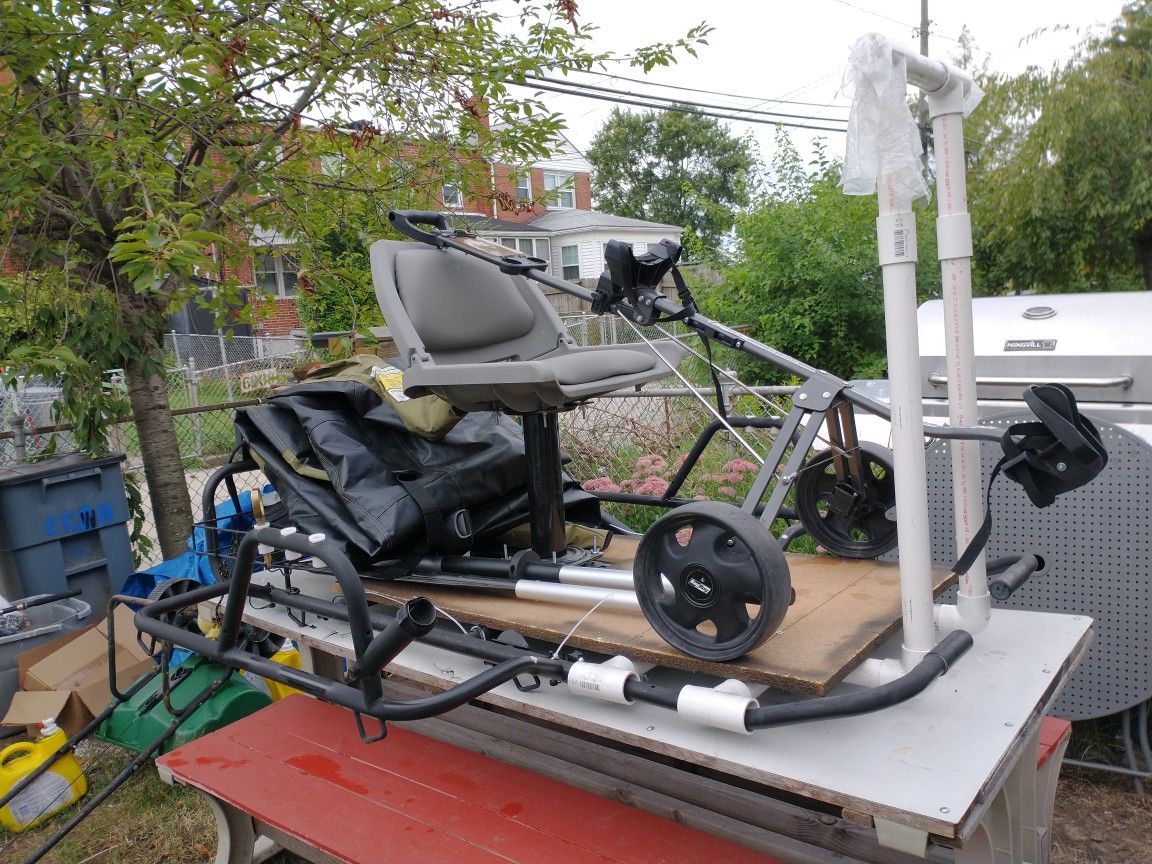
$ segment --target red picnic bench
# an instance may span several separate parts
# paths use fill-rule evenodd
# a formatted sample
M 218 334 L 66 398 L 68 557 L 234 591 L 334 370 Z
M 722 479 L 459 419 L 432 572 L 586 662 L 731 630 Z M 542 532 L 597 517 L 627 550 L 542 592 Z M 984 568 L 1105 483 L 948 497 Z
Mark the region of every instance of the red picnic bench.
M 313 862 L 359 864 L 466 864 L 490 862 L 533 864 L 665 864 L 714 861 L 729 864 L 785 864 L 782 860 L 728 840 L 464 748 L 392 725 L 385 741 L 367 745 L 360 740 L 352 714 L 344 709 L 301 696 L 293 696 L 157 759 L 162 779 L 199 789 L 211 802 L 218 824 L 217 864 L 243 864 L 263 860 L 280 846 Z M 1037 762 L 1040 766 L 1061 750 L 1071 726 L 1065 721 L 1044 720 Z M 852 859 L 825 852 L 841 862 Z
M 213 802 L 219 829 L 217 863 L 252 862 L 254 840 L 261 835 L 312 861 L 357 864 L 467 864 L 489 862 L 536 864 L 671 864 L 675 862 L 722 861 L 728 864 L 783 864 L 734 843 L 460 747 L 391 725 L 386 741 L 367 745 L 361 742 L 350 711 L 302 696 L 290 696 L 248 717 L 158 758 L 157 766 L 165 780 L 197 788 Z

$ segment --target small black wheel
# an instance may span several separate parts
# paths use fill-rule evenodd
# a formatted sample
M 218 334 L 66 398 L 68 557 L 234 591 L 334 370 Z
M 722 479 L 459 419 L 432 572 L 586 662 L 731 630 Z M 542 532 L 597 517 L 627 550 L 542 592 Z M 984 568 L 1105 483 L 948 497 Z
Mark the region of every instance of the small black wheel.
M 706 501 L 683 505 L 662 516 L 649 528 L 639 544 L 634 565 L 635 586 L 640 605 L 650 624 L 670 645 L 691 656 L 708 661 L 729 661 L 747 654 L 776 632 L 791 602 L 792 592 L 787 562 L 774 537 L 756 517 L 730 504 Z
M 148 595 L 147 600 L 152 601 L 167 599 L 201 587 L 201 583 L 189 578 L 177 577 L 158 582 Z M 200 630 L 197 623 L 197 611 L 194 606 L 173 611 L 164 615 L 162 620 L 169 624 L 190 632 L 200 635 Z
M 856 559 L 875 558 L 894 548 L 898 539 L 895 518 L 895 490 L 891 451 L 877 445 L 862 441 L 859 453 L 863 470 L 864 483 L 855 483 L 850 476 L 839 480 L 832 451 L 826 450 L 806 461 L 796 480 L 794 506 L 802 524 L 816 543 L 838 556 Z

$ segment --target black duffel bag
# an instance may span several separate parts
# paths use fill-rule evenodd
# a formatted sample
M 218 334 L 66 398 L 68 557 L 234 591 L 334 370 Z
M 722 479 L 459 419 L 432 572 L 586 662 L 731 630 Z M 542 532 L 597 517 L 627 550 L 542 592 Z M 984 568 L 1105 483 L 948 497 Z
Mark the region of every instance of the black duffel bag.
M 355 381 L 333 380 L 297 384 L 269 397 L 264 404 L 237 410 L 236 427 L 242 442 L 276 489 L 288 512 L 282 523 L 307 533 L 322 533 L 344 544 L 354 565 L 405 573 L 421 556 L 499 549 L 499 537 L 528 519 L 526 460 L 521 429 L 515 422 L 493 411 L 468 414 L 435 442 L 411 433 L 390 405 L 371 388 Z M 589 525 L 600 524 L 598 501 L 566 475 L 564 497 L 568 519 Z

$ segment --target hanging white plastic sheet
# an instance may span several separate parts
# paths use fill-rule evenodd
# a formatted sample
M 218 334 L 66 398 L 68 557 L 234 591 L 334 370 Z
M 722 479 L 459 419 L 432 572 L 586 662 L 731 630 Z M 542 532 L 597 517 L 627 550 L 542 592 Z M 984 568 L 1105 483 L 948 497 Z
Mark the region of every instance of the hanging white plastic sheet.
M 919 133 L 907 101 L 907 75 L 905 61 L 899 52 L 893 52 L 890 41 L 878 34 L 868 34 L 857 41 L 852 49 L 843 87 L 853 101 L 848 122 L 846 153 L 842 173 L 842 189 L 848 195 L 870 195 L 876 193 L 879 176 L 887 177 L 898 209 L 906 209 L 914 199 L 928 196 L 929 192 L 923 173 L 923 149 Z

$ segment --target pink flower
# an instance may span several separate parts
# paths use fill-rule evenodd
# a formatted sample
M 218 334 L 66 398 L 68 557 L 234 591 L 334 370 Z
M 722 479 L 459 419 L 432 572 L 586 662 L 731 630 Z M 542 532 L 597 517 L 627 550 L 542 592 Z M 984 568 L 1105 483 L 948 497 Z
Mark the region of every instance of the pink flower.
M 733 459 L 724 465 L 722 470 L 731 474 L 736 474 L 738 479 L 742 473 L 755 473 L 758 469 L 756 465 L 746 460 L 740 459 Z
M 736 489 L 731 486 L 720 486 L 717 491 L 721 495 L 727 497 L 734 497 L 738 494 Z
M 639 495 L 663 496 L 669 486 L 668 481 L 658 477 L 649 477 L 634 489 L 634 492 Z
M 602 476 L 587 480 L 582 484 L 582 488 L 587 491 L 594 492 L 609 492 L 616 493 L 621 491 L 621 486 L 617 484 L 610 478 L 606 476 Z
M 648 454 L 638 458 L 635 464 L 635 469 L 637 473 L 650 475 L 661 472 L 667 469 L 668 465 L 667 460 L 660 456 L 655 454 Z

